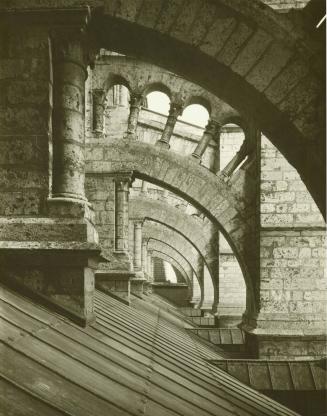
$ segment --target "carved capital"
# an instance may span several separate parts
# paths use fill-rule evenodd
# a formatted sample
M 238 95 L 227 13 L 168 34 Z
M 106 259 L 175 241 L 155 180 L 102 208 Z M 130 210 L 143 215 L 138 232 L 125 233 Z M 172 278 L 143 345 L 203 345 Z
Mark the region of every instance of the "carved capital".
M 95 58 L 99 50 L 93 34 L 90 29 L 91 15 L 90 7 L 88 7 L 73 14 L 72 12 L 62 16 L 62 20 L 58 20 L 50 27 L 50 36 L 52 48 L 52 53 L 54 62 L 73 62 L 86 68 L 89 64 L 93 69 Z
M 125 171 L 127 172 L 117 172 L 113 177 L 117 191 L 128 191 L 132 184 L 134 180 L 133 172 Z
M 169 117 L 177 118 L 178 116 L 182 114 L 183 109 L 183 105 L 181 103 L 171 102 L 169 112 Z
M 141 93 L 132 92 L 130 96 L 130 106 L 133 107 L 140 107 L 142 105 L 144 97 L 143 96 Z
M 210 119 L 205 129 L 205 133 L 209 134 L 214 137 L 220 130 L 222 126 L 219 122 L 213 119 Z

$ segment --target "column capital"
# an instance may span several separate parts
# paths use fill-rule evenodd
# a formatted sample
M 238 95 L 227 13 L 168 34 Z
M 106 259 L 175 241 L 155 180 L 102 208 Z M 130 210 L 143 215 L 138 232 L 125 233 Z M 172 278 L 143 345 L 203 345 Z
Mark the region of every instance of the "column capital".
M 138 92 L 135 91 L 135 92 L 132 91 L 130 95 L 130 106 L 133 107 L 140 107 L 142 104 L 144 97 L 144 96 L 142 93 Z
M 138 219 L 133 221 L 134 223 L 134 227 L 137 228 L 142 228 L 144 223 L 144 219 Z M 143 244 L 143 241 L 142 242 Z
M 177 118 L 178 116 L 182 114 L 184 108 L 184 104 L 180 102 L 172 102 L 170 103 L 169 116 L 172 117 Z
M 90 7 L 85 7 L 74 12 L 72 11 L 63 12 L 60 18 L 54 19 L 50 29 L 50 36 L 54 61 L 70 61 L 85 66 L 90 65 L 93 69 L 95 58 L 99 50 L 93 34 L 90 29 L 90 24 L 92 17 Z
M 134 179 L 134 175 L 133 171 L 121 171 L 123 172 L 118 172 L 114 174 L 113 179 L 117 187 L 125 187 L 128 185 L 127 191 L 132 184 L 135 178 Z
M 102 101 L 104 103 L 105 94 L 105 90 L 100 88 L 94 88 L 96 89 L 92 89 L 92 96 L 97 99 Z
M 211 134 L 212 136 L 216 136 L 217 133 L 221 130 L 222 126 L 222 124 L 218 121 L 214 119 L 209 119 L 207 124 L 205 128 L 205 132 L 208 134 Z

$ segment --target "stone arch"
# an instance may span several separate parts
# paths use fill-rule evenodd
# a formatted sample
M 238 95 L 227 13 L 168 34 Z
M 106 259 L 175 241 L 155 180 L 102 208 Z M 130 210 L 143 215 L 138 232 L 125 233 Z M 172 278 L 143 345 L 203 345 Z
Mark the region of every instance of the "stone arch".
M 210 240 L 209 235 L 204 232 L 205 230 L 204 224 L 196 220 L 191 216 L 186 215 L 178 209 L 164 202 L 144 197 L 131 197 L 129 203 L 130 218 L 148 219 L 156 223 L 162 224 L 178 233 L 182 236 L 194 246 L 203 258 L 205 263 L 207 266 L 210 273 L 213 285 L 217 284 L 214 273 L 213 263 L 217 254 L 213 252 Z
M 198 272 L 198 254 L 195 248 L 191 244 L 175 231 L 169 229 L 163 225 L 149 221 L 148 221 L 143 224 L 143 236 L 147 241 L 152 239 L 160 241 L 168 245 L 178 252 L 187 261 L 198 276 L 199 280 L 201 277 Z
M 142 89 L 142 94 L 145 96 L 153 92 L 155 92 L 157 91 L 162 93 L 168 96 L 169 100 L 171 100 L 172 94 L 172 93 L 170 88 L 164 84 L 160 82 L 151 82 L 153 83 L 146 84 L 143 90 Z
M 191 280 L 191 276 L 189 276 L 179 263 L 174 258 L 169 256 L 163 252 L 160 252 L 156 250 L 154 250 L 152 256 L 152 257 L 156 258 L 160 258 L 160 259 L 168 262 L 173 266 L 180 272 L 186 283 L 190 284 Z
M 102 47 L 128 54 L 153 62 L 197 83 L 227 102 L 246 118 L 254 121 L 264 133 L 298 171 L 321 210 L 325 213 L 325 154 L 324 67 L 317 55 L 317 45 L 293 22 L 286 16 L 278 15 L 261 1 L 241 2 L 237 0 L 194 0 L 184 8 L 180 2 L 171 2 L 163 8 L 163 1 L 142 1 L 128 0 L 121 2 L 103 0 L 104 12 L 94 19 L 94 30 Z
M 192 276 L 193 273 L 195 275 L 200 286 L 201 288 L 201 286 L 198 275 L 197 276 L 196 272 L 186 258 L 173 247 L 163 241 L 161 241 L 151 237 L 148 242 L 148 246 L 149 250 L 161 252 L 174 259 L 176 260 L 185 271 L 188 276 Z
M 128 82 L 131 91 L 137 91 L 144 96 L 156 90 L 165 93 L 169 98 L 171 102 L 176 102 L 184 106 L 195 104 L 203 105 L 208 111 L 210 116 L 217 119 L 222 122 L 229 117 L 238 117 L 239 113 L 236 110 L 213 94 L 196 84 L 184 79 L 157 66 L 126 56 L 110 56 L 109 60 L 107 56 L 101 56 L 96 63 L 92 79 L 94 88 L 102 89 L 106 90 L 108 83 L 112 77 L 118 74 Z
M 131 84 L 130 80 L 129 80 L 120 74 L 110 73 L 106 80 L 104 87 L 105 94 L 108 94 L 109 90 L 116 85 L 122 85 L 125 87 L 131 92 Z
M 209 100 L 202 96 L 192 95 L 186 101 L 184 111 L 188 106 L 196 104 L 200 105 L 205 108 L 208 112 L 209 116 L 211 115 L 212 109 L 212 105 Z
M 248 194 L 243 190 L 250 190 L 246 183 L 246 173 L 241 169 L 235 173 L 228 184 L 221 177 L 214 174 L 207 169 L 199 165 L 190 157 L 184 157 L 176 153 L 141 142 L 124 140 L 117 140 L 113 139 L 101 147 L 99 143 L 97 150 L 99 155 L 102 151 L 102 160 L 87 161 L 87 173 L 100 174 L 127 171 L 134 171 L 135 177 L 157 184 L 164 188 L 169 189 L 191 203 L 197 208 L 205 213 L 217 226 L 224 235 L 238 260 L 246 282 L 247 290 L 247 311 L 253 314 L 257 310 L 258 304 L 255 288 L 258 271 L 256 261 L 257 252 L 256 250 L 254 212 L 256 199 L 254 194 Z M 252 193 L 255 187 L 250 187 Z

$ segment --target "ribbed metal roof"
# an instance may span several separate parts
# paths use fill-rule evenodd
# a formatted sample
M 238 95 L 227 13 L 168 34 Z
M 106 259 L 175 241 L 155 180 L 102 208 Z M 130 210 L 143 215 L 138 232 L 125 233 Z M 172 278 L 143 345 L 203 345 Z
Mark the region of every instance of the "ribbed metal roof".
M 129 415 L 163 416 L 252 415 L 294 415 L 295 413 L 240 382 L 222 370 L 209 364 L 208 360 L 220 359 L 219 354 L 186 331 L 181 320 L 149 303 L 140 300 L 133 306 L 129 307 L 97 291 L 95 301 L 97 320 L 93 325 L 83 329 L 4 288 L 0 288 L 1 343 L 0 380 L 1 409 L 3 414 L 31 416 L 42 415 L 114 416 Z
M 238 328 L 214 328 L 206 329 L 190 328 L 188 330 L 209 341 L 217 345 L 242 345 L 245 343 L 245 339 L 243 331 Z
M 288 390 L 304 391 L 327 390 L 327 385 L 326 370 L 322 368 L 320 360 L 310 361 L 276 361 L 236 359 L 214 360 L 212 363 L 223 369 L 230 374 L 254 388 L 260 390 Z

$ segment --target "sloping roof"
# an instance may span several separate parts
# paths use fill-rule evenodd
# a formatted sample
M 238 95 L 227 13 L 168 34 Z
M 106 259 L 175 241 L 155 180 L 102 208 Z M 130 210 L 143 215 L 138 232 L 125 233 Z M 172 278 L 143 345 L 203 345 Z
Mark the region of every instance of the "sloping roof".
M 182 321 L 152 304 L 139 300 L 131 308 L 97 291 L 95 301 L 97 322 L 86 328 L 81 328 L 0 286 L 1 345 L 0 376 L 1 410 L 6 414 L 27 416 L 46 415 L 111 416 L 134 415 L 158 416 L 251 415 L 294 415 L 295 413 L 243 384 L 222 370 L 209 364 L 207 360 L 220 359 L 219 354 L 185 331 Z
M 224 345 L 243 345 L 245 342 L 245 338 L 244 334 L 242 330 L 238 328 L 219 328 L 205 329 L 191 328 L 187 330 L 189 330 L 196 334 L 202 338 L 206 339 L 214 344 L 219 345 L 219 344 Z
M 211 362 L 243 382 L 258 390 L 293 390 L 302 391 L 327 390 L 327 384 L 326 371 L 322 366 L 321 360 L 309 361 L 282 361 L 278 360 L 274 361 L 260 360 L 237 359 L 215 360 Z

